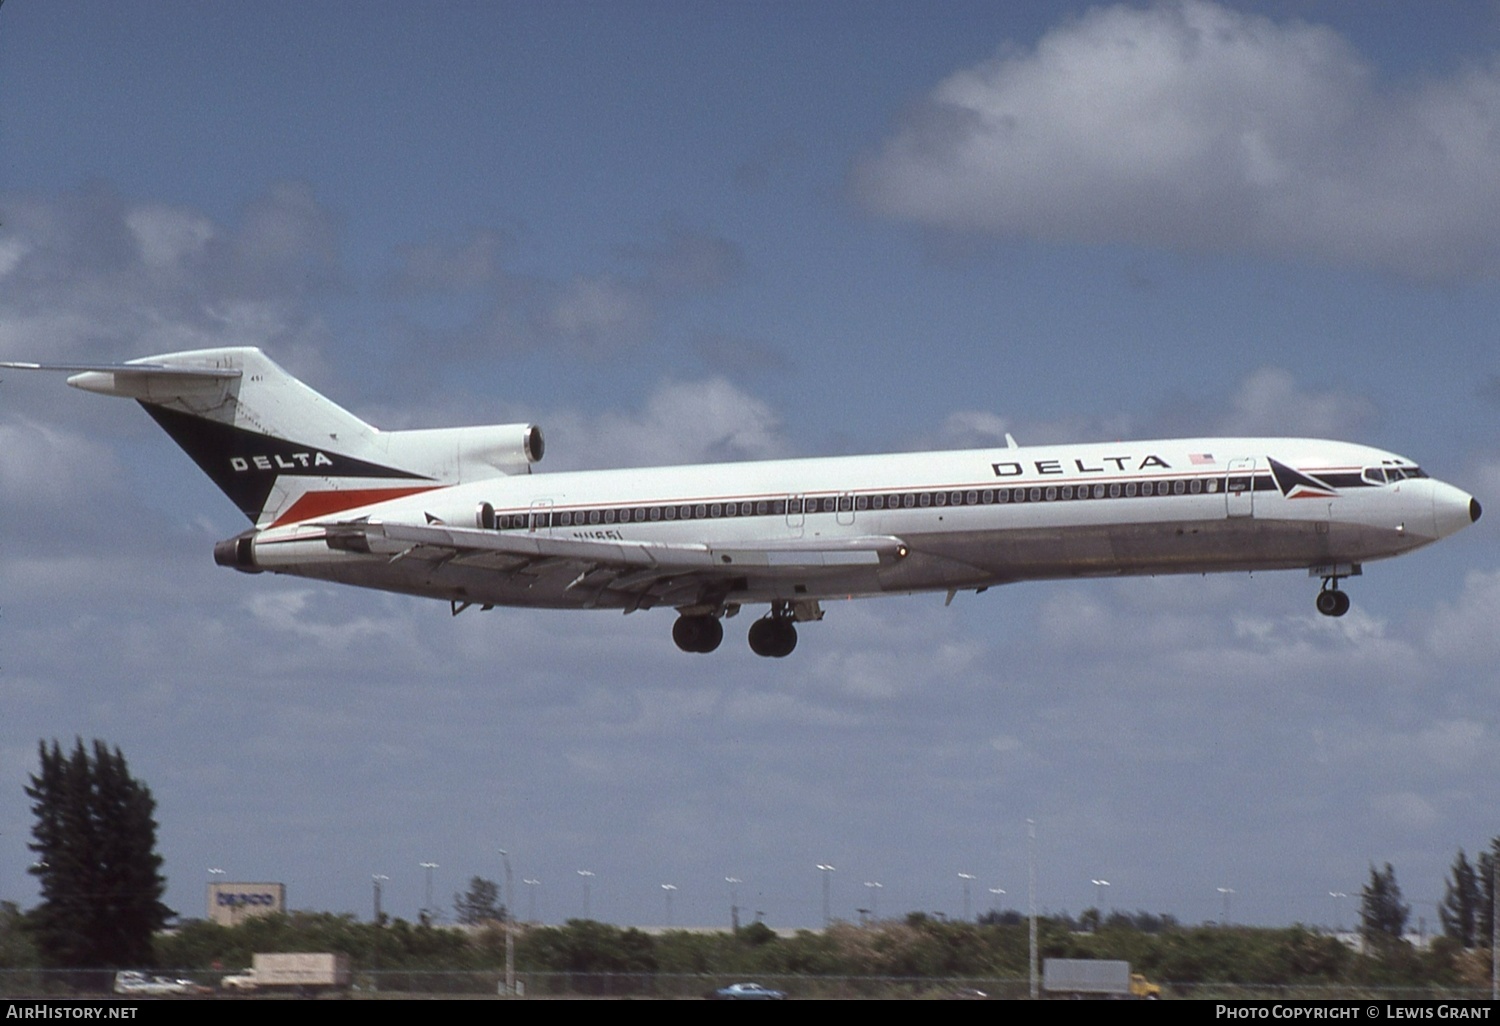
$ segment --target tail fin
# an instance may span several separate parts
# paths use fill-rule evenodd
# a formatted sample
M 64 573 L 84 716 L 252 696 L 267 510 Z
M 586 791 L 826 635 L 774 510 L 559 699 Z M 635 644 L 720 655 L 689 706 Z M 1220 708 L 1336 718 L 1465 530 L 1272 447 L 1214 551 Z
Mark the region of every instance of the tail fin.
M 67 382 L 83 390 L 135 399 L 255 525 L 262 527 L 299 521 L 462 482 L 526 472 L 543 455 L 541 429 L 528 424 L 381 432 L 294 378 L 257 349 L 246 347 L 170 353 L 117 365 L 49 368 L 78 371 Z

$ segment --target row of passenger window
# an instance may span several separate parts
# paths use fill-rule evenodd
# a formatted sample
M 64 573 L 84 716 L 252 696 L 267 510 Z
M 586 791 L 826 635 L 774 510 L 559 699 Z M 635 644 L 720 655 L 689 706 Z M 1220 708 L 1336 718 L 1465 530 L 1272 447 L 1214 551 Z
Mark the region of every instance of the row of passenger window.
M 980 489 L 836 495 L 799 498 L 578 510 L 535 508 L 529 512 L 496 513 L 488 503 L 482 504 L 478 518 L 482 527 L 501 530 L 591 526 L 672 521 L 864 511 L 896 510 L 1025 503 L 1216 494 L 1222 481 L 1216 477 L 1136 481 L 1088 484 L 1036 485 Z M 1229 478 L 1228 486 L 1231 491 L 1260 490 L 1276 487 L 1268 476 Z

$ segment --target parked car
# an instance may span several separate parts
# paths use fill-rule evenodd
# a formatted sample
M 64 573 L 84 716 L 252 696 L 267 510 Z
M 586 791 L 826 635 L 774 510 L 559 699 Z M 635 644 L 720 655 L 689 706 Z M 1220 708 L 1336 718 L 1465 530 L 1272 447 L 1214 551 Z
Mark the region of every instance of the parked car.
M 174 979 L 163 976 L 150 976 L 139 970 L 123 970 L 116 973 L 113 989 L 115 993 L 123 995 L 144 996 L 162 996 L 184 994 L 199 994 L 211 992 L 209 988 L 188 979 Z
M 766 987 L 757 983 L 746 982 L 727 985 L 706 995 L 709 1000 L 786 1000 L 786 993 Z

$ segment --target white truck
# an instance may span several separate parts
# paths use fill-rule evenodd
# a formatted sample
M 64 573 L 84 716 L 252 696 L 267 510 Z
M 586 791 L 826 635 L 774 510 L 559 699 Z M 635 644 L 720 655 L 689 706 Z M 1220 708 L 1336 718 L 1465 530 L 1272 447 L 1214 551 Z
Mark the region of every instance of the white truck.
M 1044 961 L 1043 990 L 1052 997 L 1136 999 L 1160 999 L 1160 986 L 1150 982 L 1140 974 L 1133 974 L 1127 961 L 1116 960 L 1048 958 Z
M 224 976 L 220 982 L 221 988 L 228 991 L 247 992 L 275 989 L 311 994 L 327 990 L 347 989 L 350 984 L 349 956 L 341 953 L 254 953 L 251 967 L 240 973 Z

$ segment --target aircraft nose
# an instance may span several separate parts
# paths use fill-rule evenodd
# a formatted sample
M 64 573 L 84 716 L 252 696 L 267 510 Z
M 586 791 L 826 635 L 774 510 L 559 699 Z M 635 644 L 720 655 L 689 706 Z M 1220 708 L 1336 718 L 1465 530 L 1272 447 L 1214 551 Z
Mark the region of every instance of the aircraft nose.
M 1436 481 L 1432 491 L 1434 525 L 1437 537 L 1445 537 L 1477 521 L 1482 513 L 1481 506 L 1475 498 L 1455 487 Z

